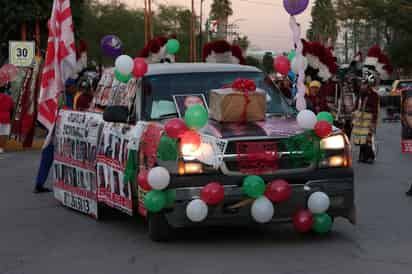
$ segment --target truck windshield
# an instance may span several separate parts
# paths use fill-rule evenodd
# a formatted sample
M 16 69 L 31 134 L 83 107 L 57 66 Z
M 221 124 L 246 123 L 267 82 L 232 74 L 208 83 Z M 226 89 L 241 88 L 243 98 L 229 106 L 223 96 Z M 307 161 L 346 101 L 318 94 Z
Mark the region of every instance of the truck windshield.
M 203 73 L 171 74 L 147 76 L 143 80 L 143 97 L 142 114 L 144 119 L 149 120 L 153 120 L 172 117 L 178 115 L 172 95 L 179 95 L 202 94 L 208 102 L 208 94 L 210 90 L 224 87 L 230 85 L 236 79 L 240 78 L 253 80 L 258 88 L 262 89 L 266 92 L 267 110 L 267 114 L 280 115 L 293 115 L 295 111 L 286 101 L 272 81 L 262 73 L 258 72 L 207 72 Z

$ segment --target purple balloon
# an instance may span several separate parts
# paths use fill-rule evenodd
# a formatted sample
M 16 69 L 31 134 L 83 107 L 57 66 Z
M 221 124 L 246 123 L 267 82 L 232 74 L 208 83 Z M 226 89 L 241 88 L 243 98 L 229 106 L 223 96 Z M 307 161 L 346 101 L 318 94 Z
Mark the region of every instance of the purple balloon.
M 283 3 L 284 7 L 289 14 L 293 16 L 302 13 L 307 7 L 309 3 L 309 0 L 283 0 Z
M 122 43 L 120 39 L 117 36 L 113 35 L 106 35 L 101 41 L 101 47 L 105 55 L 108 56 L 115 58 L 121 55 L 122 53 Z

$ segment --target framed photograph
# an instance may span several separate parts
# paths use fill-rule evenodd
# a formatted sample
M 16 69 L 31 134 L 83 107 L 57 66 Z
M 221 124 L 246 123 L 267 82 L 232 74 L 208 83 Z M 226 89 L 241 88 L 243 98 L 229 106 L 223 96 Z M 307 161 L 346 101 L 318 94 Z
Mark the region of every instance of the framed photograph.
M 180 95 L 173 95 L 173 99 L 180 119 L 181 118 L 184 117 L 186 110 L 190 107 L 198 104 L 204 106 L 208 111 L 208 108 L 206 100 L 204 95 L 202 94 L 182 94 Z

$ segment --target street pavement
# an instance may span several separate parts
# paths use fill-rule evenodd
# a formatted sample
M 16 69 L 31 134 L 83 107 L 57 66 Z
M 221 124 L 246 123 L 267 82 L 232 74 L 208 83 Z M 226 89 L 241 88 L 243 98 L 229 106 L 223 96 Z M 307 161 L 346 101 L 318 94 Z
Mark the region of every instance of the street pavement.
M 0 273 L 55 274 L 75 273 L 98 274 L 111 273 L 115 274 L 138 273 L 192 274 L 203 273 L 223 274 L 234 273 L 306 273 L 326 274 L 351 273 L 412 273 L 412 198 L 405 197 L 404 193 L 412 182 L 412 155 L 402 155 L 400 151 L 400 128 L 398 124 L 382 124 L 378 130 L 379 152 L 377 162 L 373 165 L 360 165 L 355 162 L 356 182 L 356 200 L 358 211 L 358 226 L 353 226 L 344 220 L 336 220 L 332 233 L 326 236 L 308 235 L 298 235 L 290 225 L 278 225 L 250 228 L 195 229 L 179 231 L 176 240 L 168 243 L 153 243 L 147 237 L 145 224 L 142 220 L 111 212 L 104 220 L 97 221 L 62 206 L 52 198 L 52 194 L 33 194 L 32 190 L 39 159 L 39 152 L 25 152 L 0 155 Z

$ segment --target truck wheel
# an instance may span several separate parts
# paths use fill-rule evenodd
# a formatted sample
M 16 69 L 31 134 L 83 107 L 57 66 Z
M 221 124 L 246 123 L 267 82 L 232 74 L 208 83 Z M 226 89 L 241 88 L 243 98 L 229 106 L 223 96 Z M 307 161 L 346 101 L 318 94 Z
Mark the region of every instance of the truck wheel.
M 150 213 L 148 216 L 148 230 L 149 236 L 152 241 L 158 242 L 162 242 L 169 241 L 172 235 L 173 230 L 172 228 L 167 221 L 165 216 L 164 213 Z

